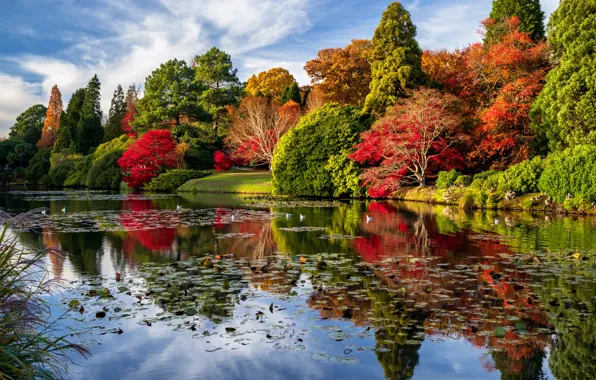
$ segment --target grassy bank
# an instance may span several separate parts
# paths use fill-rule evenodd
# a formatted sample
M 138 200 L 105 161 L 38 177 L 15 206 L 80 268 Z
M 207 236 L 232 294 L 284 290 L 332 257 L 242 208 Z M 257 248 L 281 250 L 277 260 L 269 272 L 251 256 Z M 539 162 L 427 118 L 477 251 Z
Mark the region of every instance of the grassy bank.
M 240 172 L 214 173 L 206 177 L 197 179 L 190 180 L 178 188 L 177 192 L 200 193 L 224 193 L 247 194 L 264 194 L 271 195 L 273 190 L 271 182 L 272 177 L 270 172 Z

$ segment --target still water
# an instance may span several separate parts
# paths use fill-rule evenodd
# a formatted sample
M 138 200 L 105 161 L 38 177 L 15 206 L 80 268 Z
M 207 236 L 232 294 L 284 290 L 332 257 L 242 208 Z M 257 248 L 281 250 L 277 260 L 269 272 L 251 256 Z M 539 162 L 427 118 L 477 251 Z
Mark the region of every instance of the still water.
M 67 285 L 52 301 L 56 316 L 71 308 L 61 323 L 79 334 L 78 339 L 94 354 L 87 361 L 76 357 L 69 376 L 75 379 L 383 379 L 596 379 L 596 218 L 521 213 L 473 212 L 414 203 L 359 201 L 283 201 L 210 195 L 141 195 L 80 191 L 12 191 L 0 195 L 0 208 L 14 215 L 40 207 L 48 207 L 47 216 L 38 212 L 26 223 L 14 227 L 22 245 L 33 249 L 53 247 L 69 252 L 66 256 L 50 252 L 46 261 L 53 275 Z

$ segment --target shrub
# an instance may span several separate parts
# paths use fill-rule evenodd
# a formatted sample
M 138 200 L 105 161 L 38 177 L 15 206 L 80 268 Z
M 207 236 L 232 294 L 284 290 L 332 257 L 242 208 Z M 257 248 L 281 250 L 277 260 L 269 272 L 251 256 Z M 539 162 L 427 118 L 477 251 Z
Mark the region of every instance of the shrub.
M 588 145 L 580 145 L 551 155 L 547 159 L 544 165 L 544 170 L 538 183 L 538 187 L 540 191 L 550 196 L 558 202 L 563 203 L 569 193 L 574 198 L 580 198 L 588 202 L 592 202 L 596 201 L 596 147 Z
M 200 178 L 207 176 L 210 173 L 196 170 L 176 169 L 165 172 L 154 178 L 145 186 L 145 190 L 157 192 L 175 192 L 178 187 L 179 187 L 189 180 Z
M 368 125 L 368 120 L 363 116 L 358 108 L 352 107 L 345 107 L 335 104 L 328 104 L 303 117 L 296 127 L 287 132 L 280 140 L 275 150 L 272 164 L 273 174 L 273 184 L 275 193 L 302 196 L 315 196 L 330 197 L 337 193 L 333 181 L 333 177 L 327 165 L 331 157 L 351 152 L 353 148 L 360 140 L 360 133 L 364 131 Z
M 63 186 L 71 171 L 74 171 L 76 164 L 78 160 L 74 158 L 68 159 L 62 159 L 55 164 L 50 170 L 48 174 L 47 180 L 47 184 L 51 186 L 61 187 Z
M 76 160 L 75 166 L 73 171 L 69 173 L 67 178 L 64 183 L 64 186 L 71 187 L 86 186 L 86 179 L 93 160 L 93 154 L 90 154 L 80 159 Z
M 220 151 L 216 151 L 214 154 L 213 158 L 214 162 L 214 168 L 218 171 L 226 171 L 230 170 L 233 164 L 233 162 L 229 155 L 224 152 Z
M 474 175 L 474 179 L 470 185 L 471 188 L 475 190 L 492 192 L 498 189 L 499 179 L 502 174 L 502 172 L 490 170 L 485 172 Z
M 456 180 L 457 180 L 462 174 L 457 171 L 454 169 L 450 171 L 441 171 L 438 173 L 438 177 L 435 186 L 440 189 L 445 189 L 455 185 Z
M 209 147 L 200 147 L 192 146 L 189 150 L 185 152 L 184 156 L 184 160 L 187 165 L 188 169 L 204 170 L 208 170 L 213 168 L 215 163 L 214 160 L 214 150 Z
M 331 175 L 334 191 L 333 196 L 338 197 L 344 196 L 355 197 L 360 197 L 364 193 L 359 176 L 360 171 L 356 162 L 350 160 L 348 152 L 345 152 L 339 155 L 335 155 L 330 157 L 325 168 Z
M 541 157 L 536 157 L 531 160 L 523 161 L 506 169 L 498 179 L 498 187 L 499 191 L 504 192 L 512 191 L 519 194 L 538 192 L 538 182 L 543 170 L 543 163 Z
M 475 206 L 475 199 L 473 194 L 468 192 L 466 192 L 462 198 L 460 200 L 459 204 L 460 208 L 467 210 L 473 209 Z
M 471 185 L 473 179 L 472 176 L 466 175 L 460 175 L 455 181 L 455 186 L 463 187 L 467 187 Z
M 117 150 L 102 155 L 98 158 L 94 160 L 92 165 L 88 172 L 86 180 L 86 186 L 90 188 L 101 189 L 118 189 L 121 181 L 121 171 L 118 162 L 125 150 Z
M 53 150 L 49 149 L 41 149 L 36 153 L 34 157 L 30 160 L 29 165 L 25 171 L 25 175 L 28 181 L 33 182 L 40 182 L 43 177 L 47 175 L 47 174 L 50 169 L 50 156 Z
M 114 151 L 121 150 L 126 150 L 135 140 L 130 138 L 126 135 L 121 135 L 121 136 L 105 143 L 99 145 L 94 153 L 94 158 L 99 158 L 103 155 Z

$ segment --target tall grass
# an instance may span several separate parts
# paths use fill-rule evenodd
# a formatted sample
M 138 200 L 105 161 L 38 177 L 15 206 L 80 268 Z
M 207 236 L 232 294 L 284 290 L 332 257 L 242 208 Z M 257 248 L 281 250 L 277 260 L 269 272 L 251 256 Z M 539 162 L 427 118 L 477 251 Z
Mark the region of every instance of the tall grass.
M 0 379 L 58 379 L 67 374 L 70 362 L 68 355 L 72 352 L 85 356 L 89 354 L 85 348 L 70 342 L 63 336 L 58 336 L 51 314 L 49 306 L 44 298 L 54 284 L 42 260 L 48 251 L 28 252 L 18 246 L 16 237 L 10 233 L 10 226 L 18 228 L 30 223 L 31 212 L 10 219 L 4 212 L 0 217 L 6 221 L 0 234 Z

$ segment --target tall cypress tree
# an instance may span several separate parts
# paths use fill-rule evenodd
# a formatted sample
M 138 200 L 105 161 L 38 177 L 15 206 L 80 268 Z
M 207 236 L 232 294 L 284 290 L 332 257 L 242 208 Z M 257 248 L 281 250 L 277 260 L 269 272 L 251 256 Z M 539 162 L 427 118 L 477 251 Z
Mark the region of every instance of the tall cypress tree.
M 69 101 L 65 112 L 61 119 L 61 124 L 56 142 L 53 148 L 53 153 L 59 153 L 64 149 L 70 149 L 74 152 L 76 148 L 74 139 L 77 126 L 81 116 L 85 93 L 85 88 L 80 88 L 73 93 Z
M 121 85 L 118 85 L 115 91 L 112 99 L 110 108 L 108 116 L 108 121 L 105 127 L 104 142 L 107 142 L 118 137 L 124 133 L 121 128 L 121 122 L 125 114 L 127 109 L 127 105 L 125 100 L 125 96 Z
M 511 17 L 516 16 L 520 19 L 520 23 L 519 30 L 530 34 L 534 41 L 538 41 L 545 38 L 545 15 L 540 6 L 540 0 L 493 0 L 492 10 L 489 16 L 493 23 L 487 27 L 485 42 L 489 43 L 498 42 L 504 35 L 507 31 L 503 24 Z
M 531 113 L 533 123 L 539 135 L 547 139 L 551 150 L 559 150 L 571 146 L 585 143 L 596 144 L 596 0 L 563 0 L 557 10 L 552 14 L 548 28 L 548 37 L 558 64 L 546 77 L 546 85 L 534 104 Z
M 100 93 L 101 85 L 97 76 L 93 76 L 85 90 L 84 100 L 81 112 L 81 117 L 77 125 L 75 141 L 76 151 L 82 154 L 87 154 L 92 148 L 96 147 L 102 142 L 104 130 L 101 124 L 102 113 L 100 105 Z
M 299 104 L 301 104 L 300 88 L 296 82 L 293 83 L 293 84 L 287 87 L 284 91 L 281 96 L 281 103 L 284 104 L 291 100 Z
M 422 52 L 415 38 L 416 34 L 416 27 L 412 22 L 409 12 L 398 2 L 393 2 L 383 14 L 381 21 L 375 32 L 373 39 L 373 53 L 371 91 L 365 102 L 365 112 L 372 112 L 383 113 L 387 107 L 394 105 L 398 98 L 407 96 L 409 90 L 419 84 L 423 83 L 425 76 L 421 67 L 421 60 Z

